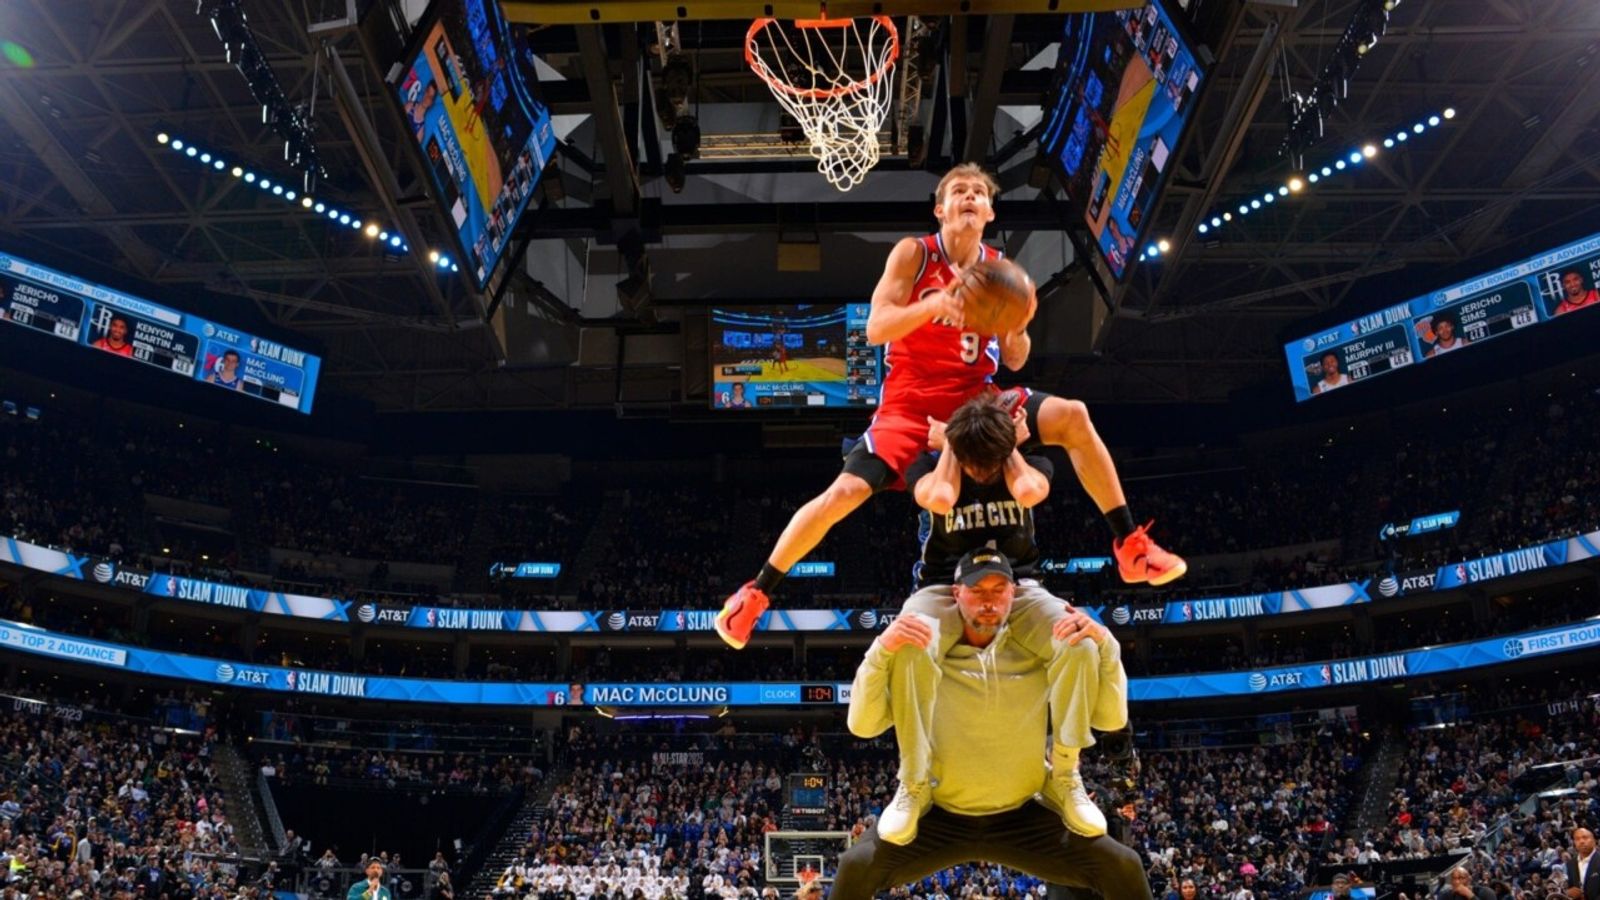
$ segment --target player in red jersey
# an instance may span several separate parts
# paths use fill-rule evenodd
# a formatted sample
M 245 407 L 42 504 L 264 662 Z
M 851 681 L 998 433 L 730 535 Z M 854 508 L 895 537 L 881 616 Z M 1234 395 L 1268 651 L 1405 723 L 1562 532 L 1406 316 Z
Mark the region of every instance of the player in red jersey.
M 999 186 L 983 168 L 971 163 L 954 167 L 937 184 L 934 211 L 940 231 L 921 238 L 904 238 L 895 245 L 874 291 L 867 329 L 868 342 L 886 345 L 885 361 L 889 368 L 872 423 L 848 455 L 835 482 L 795 512 L 758 576 L 727 599 L 714 624 L 719 634 L 732 648 L 741 649 L 769 604 L 768 594 L 794 565 L 819 544 L 832 527 L 880 489 L 904 489 L 903 474 L 928 445 L 928 437 L 962 402 L 981 392 L 998 390 L 992 382 L 1000 363 L 1016 372 L 1026 363 L 1032 346 L 1026 327 L 1005 335 L 986 335 L 964 329 L 962 301 L 949 291 L 965 268 L 1000 254 L 981 242 L 984 227 L 995 219 L 993 201 Z M 1162 585 L 1184 575 L 1186 563 L 1150 540 L 1147 526 L 1135 527 L 1110 454 L 1096 432 L 1083 403 L 1022 388 L 1029 432 L 1043 442 L 1065 448 L 1079 480 L 1111 525 L 1119 570 L 1124 582 Z

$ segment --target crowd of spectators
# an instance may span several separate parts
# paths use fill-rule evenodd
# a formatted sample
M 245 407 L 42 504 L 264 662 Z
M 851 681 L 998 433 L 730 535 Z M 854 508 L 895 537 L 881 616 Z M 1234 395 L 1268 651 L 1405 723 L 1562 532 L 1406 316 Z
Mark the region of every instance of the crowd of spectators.
M 252 748 L 261 773 L 271 781 L 286 785 L 311 785 L 350 784 L 394 790 L 441 790 L 484 795 L 537 786 L 545 774 L 532 758 L 483 753 L 390 751 L 323 745 L 252 742 Z
M 257 896 L 258 882 L 240 883 L 239 849 L 211 760 L 216 733 L 188 736 L 140 723 L 91 721 L 80 708 L 42 705 L 0 710 L 0 849 L 0 875 L 8 887 L 34 897 L 159 897 L 227 900 Z

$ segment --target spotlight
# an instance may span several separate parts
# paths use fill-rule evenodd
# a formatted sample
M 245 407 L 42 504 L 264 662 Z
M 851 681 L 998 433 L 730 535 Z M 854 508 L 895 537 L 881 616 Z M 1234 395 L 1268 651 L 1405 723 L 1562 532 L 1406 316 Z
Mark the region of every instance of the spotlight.
M 1356 165 L 1362 161 L 1363 155 L 1361 151 L 1357 150 L 1350 153 L 1349 156 L 1349 162 Z
M 1249 212 L 1249 206 L 1242 204 L 1239 208 L 1239 215 L 1247 215 Z
M 1197 229 L 1198 233 L 1204 234 L 1208 232 L 1210 227 L 1207 223 L 1200 223 Z
M 1232 218 L 1232 212 L 1225 212 L 1222 217 L 1224 222 L 1231 222 Z
M 1339 170 L 1344 170 L 1346 167 L 1346 162 L 1342 159 L 1335 162 L 1335 168 Z
M 447 256 L 441 255 L 438 261 L 439 266 L 442 268 L 450 267 L 451 263 Z
M 1163 238 L 1157 242 L 1157 246 L 1161 253 L 1165 253 L 1170 251 L 1171 247 L 1170 240 Z
M 200 161 L 205 164 L 209 164 L 212 160 L 211 154 L 207 153 L 202 153 L 200 156 Z
M 429 257 L 430 262 L 437 264 L 441 257 L 437 250 L 430 250 Z
M 341 224 L 348 225 L 351 220 L 349 214 L 341 214 L 338 220 Z
M 1413 132 L 1420 134 L 1424 131 L 1425 126 L 1421 123 L 1418 123 L 1413 126 Z
M 402 238 L 398 235 L 392 235 L 389 240 L 391 246 L 398 248 L 402 247 Z
M 1150 257 L 1158 256 L 1161 252 L 1158 245 L 1153 243 L 1147 247 L 1146 254 Z
M 379 230 L 377 226 L 373 224 L 368 224 L 365 228 L 365 234 L 370 238 L 376 237 L 379 233 Z
M 1218 217 L 1213 217 L 1211 221 L 1211 227 L 1219 227 L 1222 223 L 1222 219 Z
M 361 230 L 363 226 L 362 220 L 357 219 L 353 219 L 349 226 L 356 230 Z
M 1369 159 L 1375 157 L 1378 151 L 1376 146 L 1370 143 L 1363 146 L 1361 152 L 1364 157 Z
M 332 220 L 336 221 L 339 217 L 339 212 L 335 209 L 330 208 L 327 212 L 328 217 Z
M 283 193 L 283 189 L 281 185 L 274 185 L 272 189 L 273 194 L 280 197 Z
M 256 175 L 252 172 L 246 172 L 243 177 L 247 183 L 254 183 L 256 180 Z
M 460 270 L 458 265 L 452 262 L 451 267 L 451 272 L 459 272 Z
M 1400 5 L 1401 0 L 1384 0 L 1383 6 L 1384 12 L 1391 12 Z
M 1435 127 L 1439 125 L 1441 121 L 1440 117 L 1436 115 L 1428 117 L 1427 124 L 1431 127 Z
M 390 237 L 388 231 L 379 231 L 378 237 L 380 241 L 388 241 Z
M 214 168 L 219 171 L 223 170 L 225 167 L 224 161 L 220 159 L 216 159 L 213 163 Z
M 1328 166 L 1324 166 L 1321 170 L 1321 174 L 1323 177 L 1327 177 L 1331 176 L 1332 172 Z
M 319 202 L 315 204 L 314 210 L 317 214 L 321 214 L 325 212 L 327 208 L 324 203 Z
M 183 150 L 184 146 L 184 142 L 180 139 L 173 139 L 171 142 L 172 149 L 177 150 Z
M 1397 142 L 1404 142 L 1409 139 L 1409 135 L 1407 131 L 1401 131 L 1397 133 L 1396 138 L 1395 138 Z
M 1320 175 L 1315 172 L 1311 172 L 1307 177 L 1308 182 L 1313 184 L 1317 183 L 1320 179 Z
M 1261 207 L 1261 200 L 1252 200 L 1250 204 L 1251 209 L 1259 210 Z
M 185 152 L 187 156 L 192 157 L 197 156 L 197 151 L 192 145 L 186 148 Z
M 297 197 L 297 193 L 291 190 L 286 192 L 285 196 L 287 200 L 294 201 Z
M 1292 192 L 1300 192 L 1304 187 L 1305 183 L 1300 177 L 1296 176 L 1291 178 L 1288 183 L 1288 189 Z
M 1265 203 L 1269 204 L 1275 202 L 1276 196 L 1270 192 L 1265 194 L 1263 199 Z
M 1443 117 L 1446 119 L 1453 119 L 1456 115 L 1456 110 L 1452 107 L 1448 107 L 1443 112 Z
M 272 185 L 269 179 L 264 177 L 260 179 L 259 185 L 263 189 L 269 189 Z
M 231 173 L 235 178 L 240 177 L 244 175 L 244 170 L 240 167 L 236 166 L 232 168 Z
M 301 197 L 301 204 L 303 208 L 312 208 L 313 204 L 312 198 L 308 197 Z
M 160 132 L 156 137 L 157 143 L 164 145 L 168 144 L 170 140 L 170 136 L 164 132 Z
M 1395 138 L 1386 138 L 1384 141 L 1384 148 L 1393 148 L 1395 145 Z
M 1280 186 L 1277 192 L 1278 196 L 1282 197 L 1287 196 L 1290 192 L 1289 186 Z

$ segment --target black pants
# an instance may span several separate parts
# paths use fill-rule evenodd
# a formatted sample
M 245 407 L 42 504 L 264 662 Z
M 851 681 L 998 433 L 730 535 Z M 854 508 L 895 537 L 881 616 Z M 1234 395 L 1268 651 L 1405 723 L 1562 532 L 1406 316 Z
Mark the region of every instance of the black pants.
M 985 816 L 962 816 L 933 806 L 921 819 L 916 840 L 904 847 L 880 840 L 874 829 L 841 856 L 828 900 L 868 900 L 881 891 L 914 882 L 946 868 L 977 860 L 1007 866 L 1056 885 L 1089 888 L 1110 900 L 1151 900 L 1150 888 L 1136 852 L 1108 837 L 1088 838 L 1068 832 L 1059 815 L 1032 800 L 1016 810 Z

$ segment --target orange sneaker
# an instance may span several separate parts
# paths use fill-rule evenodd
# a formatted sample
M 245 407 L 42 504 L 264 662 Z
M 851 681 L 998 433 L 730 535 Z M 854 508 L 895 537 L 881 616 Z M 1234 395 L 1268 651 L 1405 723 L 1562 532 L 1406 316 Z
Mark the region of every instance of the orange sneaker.
M 1182 558 L 1163 549 L 1149 537 L 1148 530 L 1154 522 L 1150 522 L 1138 528 L 1124 539 L 1114 541 L 1113 548 L 1122 580 L 1126 583 L 1146 583 L 1156 586 L 1167 584 L 1183 576 L 1187 570 L 1187 564 Z
M 726 600 L 714 623 L 718 635 L 733 649 L 742 649 L 746 646 L 757 623 L 769 607 L 769 600 L 765 592 L 755 586 L 755 581 L 749 581 Z

